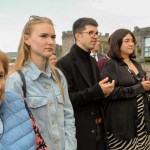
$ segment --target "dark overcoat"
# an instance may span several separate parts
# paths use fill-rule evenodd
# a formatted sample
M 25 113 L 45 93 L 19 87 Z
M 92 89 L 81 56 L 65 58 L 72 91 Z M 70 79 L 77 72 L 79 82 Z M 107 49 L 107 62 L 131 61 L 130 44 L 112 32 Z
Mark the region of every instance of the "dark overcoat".
M 94 58 L 90 57 L 91 71 L 93 77 L 94 83 L 95 84 L 92 84 L 87 75 L 88 73 L 85 68 L 83 61 L 84 61 L 78 54 L 76 49 L 79 48 L 77 45 L 73 45 L 69 53 L 57 62 L 56 66 L 61 69 L 64 74 L 66 77 L 68 84 L 68 88 L 70 99 L 72 103 L 74 110 L 75 120 L 76 130 L 77 144 L 78 150 L 96 150 L 96 127 L 95 123 L 96 115 L 100 110 L 101 104 L 101 97 L 104 97 L 102 90 L 98 84 L 100 80 L 99 72 L 98 69 L 97 64 Z

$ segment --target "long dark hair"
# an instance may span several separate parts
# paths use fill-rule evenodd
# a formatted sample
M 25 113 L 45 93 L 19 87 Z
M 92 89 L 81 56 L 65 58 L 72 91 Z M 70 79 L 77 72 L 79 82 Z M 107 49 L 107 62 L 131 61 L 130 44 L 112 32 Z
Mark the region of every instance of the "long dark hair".
M 133 37 L 134 43 L 136 46 L 136 41 L 135 37 L 131 31 L 127 29 L 119 29 L 117 30 L 110 35 L 108 42 L 109 46 L 109 50 L 107 54 L 110 58 L 120 59 L 124 59 L 121 57 L 121 53 L 120 50 L 123 40 L 124 37 L 128 34 L 129 34 Z M 132 58 L 136 58 L 135 52 L 133 50 L 133 53 L 128 57 Z

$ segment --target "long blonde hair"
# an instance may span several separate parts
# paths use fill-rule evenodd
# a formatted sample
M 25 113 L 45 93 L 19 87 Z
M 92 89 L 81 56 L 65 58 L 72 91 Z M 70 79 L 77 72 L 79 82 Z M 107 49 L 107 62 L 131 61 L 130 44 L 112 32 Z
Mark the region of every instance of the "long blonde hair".
M 10 74 L 18 70 L 19 70 L 28 65 L 28 64 L 31 60 L 30 53 L 30 47 L 24 42 L 25 38 L 24 40 L 25 35 L 31 35 L 32 31 L 32 26 L 36 24 L 44 23 L 48 23 L 53 26 L 54 26 L 52 20 L 46 17 L 32 16 L 30 16 L 29 21 L 26 23 L 22 32 L 20 43 L 17 51 L 17 55 L 14 66 L 12 70 L 9 74 Z M 50 64 L 50 63 L 48 63 L 50 67 L 50 68 L 52 71 L 52 73 L 54 76 L 58 85 L 63 96 L 64 97 L 63 91 L 63 87 L 61 83 L 61 81 L 57 73 L 56 74 L 56 69 L 51 65 Z M 48 59 L 46 60 L 49 62 Z

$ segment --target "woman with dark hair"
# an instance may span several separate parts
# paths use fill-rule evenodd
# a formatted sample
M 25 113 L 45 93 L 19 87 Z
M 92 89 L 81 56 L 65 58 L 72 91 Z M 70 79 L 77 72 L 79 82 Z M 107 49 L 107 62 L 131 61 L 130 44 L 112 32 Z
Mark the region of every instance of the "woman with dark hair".
M 134 48 L 136 43 L 136 39 L 131 31 L 126 29 L 118 29 L 110 36 L 109 43 L 109 48 L 108 55 L 110 58 L 105 65 L 102 74 L 102 78 L 105 78 L 107 75 L 111 80 L 115 80 L 115 86 L 114 90 L 107 99 L 104 104 L 105 114 L 105 119 L 108 142 L 110 149 L 117 150 L 130 150 L 128 149 L 137 150 L 150 150 L 150 117 L 148 105 L 148 91 L 150 91 L 150 81 L 146 81 L 145 74 L 141 66 L 134 58 L 136 57 L 134 53 Z

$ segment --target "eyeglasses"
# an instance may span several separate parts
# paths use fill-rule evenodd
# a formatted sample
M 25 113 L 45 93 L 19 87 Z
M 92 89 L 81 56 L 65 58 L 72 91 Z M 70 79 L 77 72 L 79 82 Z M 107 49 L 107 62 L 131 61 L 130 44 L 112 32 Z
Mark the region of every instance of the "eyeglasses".
M 1 139 L 3 135 L 4 129 L 3 121 L 2 120 L 0 115 L 0 139 Z
M 87 33 L 91 38 L 95 38 L 100 37 L 101 33 L 100 32 L 96 32 L 91 31 L 87 32 L 80 32 L 83 33 Z

